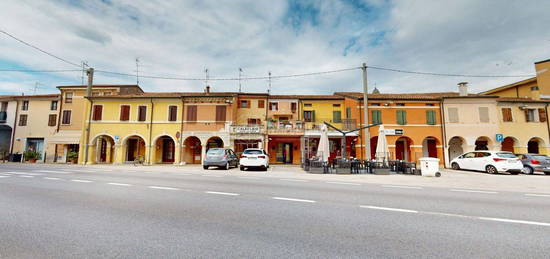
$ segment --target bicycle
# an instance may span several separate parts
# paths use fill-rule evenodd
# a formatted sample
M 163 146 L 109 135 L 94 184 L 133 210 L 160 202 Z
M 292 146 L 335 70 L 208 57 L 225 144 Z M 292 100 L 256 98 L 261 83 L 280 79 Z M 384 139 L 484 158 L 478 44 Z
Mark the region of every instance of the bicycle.
M 137 156 L 133 162 L 133 165 L 136 166 L 139 164 L 140 165 L 144 165 L 144 158 L 141 156 L 138 157 Z

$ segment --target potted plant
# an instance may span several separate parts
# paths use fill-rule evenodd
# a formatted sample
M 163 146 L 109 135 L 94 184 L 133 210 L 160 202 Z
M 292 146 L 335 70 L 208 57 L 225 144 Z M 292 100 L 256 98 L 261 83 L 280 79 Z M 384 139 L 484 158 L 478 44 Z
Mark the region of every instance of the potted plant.
M 37 160 L 41 159 L 41 154 L 39 152 L 32 150 L 28 150 L 23 153 L 23 155 L 25 160 L 31 163 L 35 163 Z
M 78 152 L 74 151 L 69 151 L 67 154 L 67 161 L 73 164 L 76 164 L 78 160 Z

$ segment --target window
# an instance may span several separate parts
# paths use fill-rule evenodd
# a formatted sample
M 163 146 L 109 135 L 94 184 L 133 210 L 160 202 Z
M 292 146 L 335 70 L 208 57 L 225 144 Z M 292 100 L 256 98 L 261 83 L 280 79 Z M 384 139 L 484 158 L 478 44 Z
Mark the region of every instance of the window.
M 379 110 L 371 110 L 372 118 L 371 117 L 372 124 L 380 124 L 382 123 L 381 116 L 381 111 Z
M 187 106 L 187 121 L 197 121 L 197 106 L 195 105 L 189 105 L 191 106 Z
M 513 122 L 512 111 L 512 109 L 510 108 L 503 108 L 501 109 L 502 113 L 503 121 L 506 122 Z
M 458 123 L 459 121 L 458 108 L 454 108 L 448 108 L 448 119 L 449 123 Z
M 526 109 L 524 110 L 525 112 L 526 122 L 536 122 L 536 115 L 539 115 L 537 114 L 535 109 Z
M 147 106 L 139 106 L 138 109 L 138 121 L 142 122 L 146 120 L 146 118 Z
M 270 102 L 269 105 L 269 110 L 276 111 L 278 110 L 278 103 L 276 102 Z
M 65 103 L 72 103 L 73 99 L 73 93 L 71 92 L 66 92 L 65 95 Z
M 304 121 L 307 122 L 311 122 L 315 121 L 315 117 L 314 113 L 316 112 L 313 111 L 304 111 Z
M 547 117 L 546 110 L 543 108 L 539 108 L 538 111 L 539 118 L 539 122 L 545 122 L 547 121 Z
M 346 110 L 346 117 L 347 119 L 351 119 L 352 116 L 351 111 L 351 107 L 347 107 Z
M 239 108 L 250 108 L 250 101 L 248 100 L 240 100 L 239 104 Z
M 397 123 L 401 125 L 403 125 L 407 124 L 406 113 L 406 111 L 402 110 L 398 110 L 396 111 L 397 119 Z
M 403 103 L 397 103 L 396 106 L 405 106 L 405 104 Z
M 336 123 L 340 123 L 342 122 L 341 115 L 341 111 L 333 111 L 333 122 Z
M 58 105 L 58 101 L 51 101 L 50 110 L 57 110 Z
M 121 105 L 120 108 L 120 121 L 129 121 L 130 115 L 130 105 Z
M 265 108 L 265 100 L 258 100 L 258 108 Z
M 373 106 L 380 106 L 380 103 L 371 103 L 368 105 Z
M 432 110 L 427 110 L 426 113 L 426 121 L 428 125 L 435 125 L 437 120 L 436 119 L 436 111 Z
M 341 104 L 334 104 L 331 106 L 336 107 L 341 107 Z
M 64 110 L 62 114 L 62 124 L 67 125 L 71 124 L 71 110 Z
M 92 96 L 100 96 L 100 92 L 94 91 L 93 93 L 92 91 Z
M 216 105 L 216 121 L 221 122 L 225 122 L 226 120 L 226 106 L 222 106 L 218 105 L 217 107 Z
M 17 125 L 22 126 L 27 126 L 27 121 L 28 115 L 24 114 L 21 114 L 19 120 L 19 124 Z
M 112 92 L 103 92 L 103 95 L 106 96 L 112 95 Z
M 291 104 L 291 109 L 292 113 L 296 113 L 297 109 L 297 103 L 293 102 Z
M 177 119 L 177 108 L 179 107 L 175 106 L 169 106 L 168 117 L 168 121 L 176 121 Z
M 24 111 L 27 111 L 29 107 L 29 101 L 26 100 L 22 102 L 22 107 L 20 108 Z
M 481 123 L 488 123 L 489 121 L 489 111 L 488 107 L 478 107 L 479 115 L 479 119 Z
M 534 86 L 530 87 L 531 92 L 532 91 L 536 91 L 539 90 L 539 87 L 537 86 Z
M 248 125 L 259 125 L 261 124 L 261 120 L 259 119 L 248 119 Z
M 97 121 L 103 120 L 102 119 L 102 110 L 103 106 L 101 105 L 94 105 L 93 108 L 92 120 Z
M 434 106 L 434 103 L 427 103 L 426 106 Z
M 57 115 L 55 114 L 50 114 L 48 120 L 48 126 L 55 126 L 57 121 Z
M 305 102 L 304 107 L 312 107 L 312 104 L 310 103 L 306 103 Z

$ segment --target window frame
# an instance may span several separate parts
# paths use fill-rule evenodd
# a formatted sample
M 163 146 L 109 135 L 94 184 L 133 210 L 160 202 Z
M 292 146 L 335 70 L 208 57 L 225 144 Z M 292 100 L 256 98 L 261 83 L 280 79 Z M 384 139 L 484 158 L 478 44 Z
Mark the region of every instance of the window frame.
M 72 110 L 68 109 L 62 111 L 61 125 L 71 125 L 72 121 Z M 65 118 L 66 118 L 65 114 L 67 111 L 69 115 L 68 116 L 68 123 L 65 122 Z
M 57 124 L 57 114 L 49 114 L 48 119 L 48 126 L 53 127 L 51 126 L 56 126 Z M 52 117 L 53 115 L 53 119 L 52 121 Z M 53 122 L 53 123 L 50 122 L 54 121 Z
M 23 127 L 28 125 L 28 114 L 20 114 L 19 118 L 18 125 L 19 126 Z M 22 119 L 25 118 L 24 120 Z
M 103 105 L 101 104 L 94 104 L 92 107 L 92 121 L 100 121 L 102 120 L 103 110 Z M 101 107 L 100 112 L 99 119 L 96 119 L 96 107 Z
M 120 104 L 119 107 L 119 121 L 130 121 L 131 117 L 131 105 L 129 104 Z M 128 114 L 123 119 L 123 107 L 128 107 Z
M 74 93 L 75 92 L 65 92 L 64 97 L 64 102 L 67 103 L 73 103 Z M 67 96 L 71 95 L 70 96 L 70 97 Z
M 197 121 L 198 107 L 197 105 L 187 105 L 186 108 L 186 121 L 191 122 L 195 122 Z M 193 110 L 193 114 L 190 113 L 191 110 Z M 191 109 L 192 108 L 194 109 Z
M 146 105 L 138 105 L 138 109 L 137 116 L 136 120 L 139 122 L 143 122 L 147 121 L 147 110 L 148 106 Z M 141 108 L 145 108 L 144 111 L 144 115 L 143 113 L 144 117 L 142 121 L 141 119 Z
M 178 106 L 176 105 L 168 105 L 168 116 L 167 120 L 170 122 L 175 122 L 177 121 L 178 113 Z M 172 109 L 174 109 L 174 113 L 172 114 Z M 172 115 L 173 115 L 174 118 L 172 120 Z
M 218 122 L 223 122 L 227 121 L 227 106 L 225 105 L 217 105 L 216 108 L 216 116 L 215 121 Z M 220 111 L 223 111 L 223 115 L 222 117 L 222 112 Z M 219 115 L 219 119 L 218 117 Z
M 58 107 L 58 100 L 52 100 L 50 104 L 50 110 L 53 111 L 57 111 Z M 55 105 L 55 110 L 54 108 Z
M 28 111 L 30 102 L 28 101 L 30 100 L 23 100 L 21 106 L 21 110 L 24 111 Z

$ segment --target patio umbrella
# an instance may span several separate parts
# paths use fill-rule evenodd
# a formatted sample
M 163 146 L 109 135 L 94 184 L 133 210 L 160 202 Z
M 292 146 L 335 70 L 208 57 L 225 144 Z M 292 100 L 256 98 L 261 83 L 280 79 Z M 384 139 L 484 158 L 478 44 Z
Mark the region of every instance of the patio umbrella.
M 376 161 L 387 161 L 389 158 L 389 149 L 387 144 L 387 140 L 385 135 L 384 126 L 380 124 L 378 138 L 377 140 L 376 153 L 375 155 Z
M 327 162 L 329 157 L 329 147 L 328 130 L 326 125 L 322 123 L 321 128 L 321 134 L 318 147 L 316 156 L 323 162 Z

